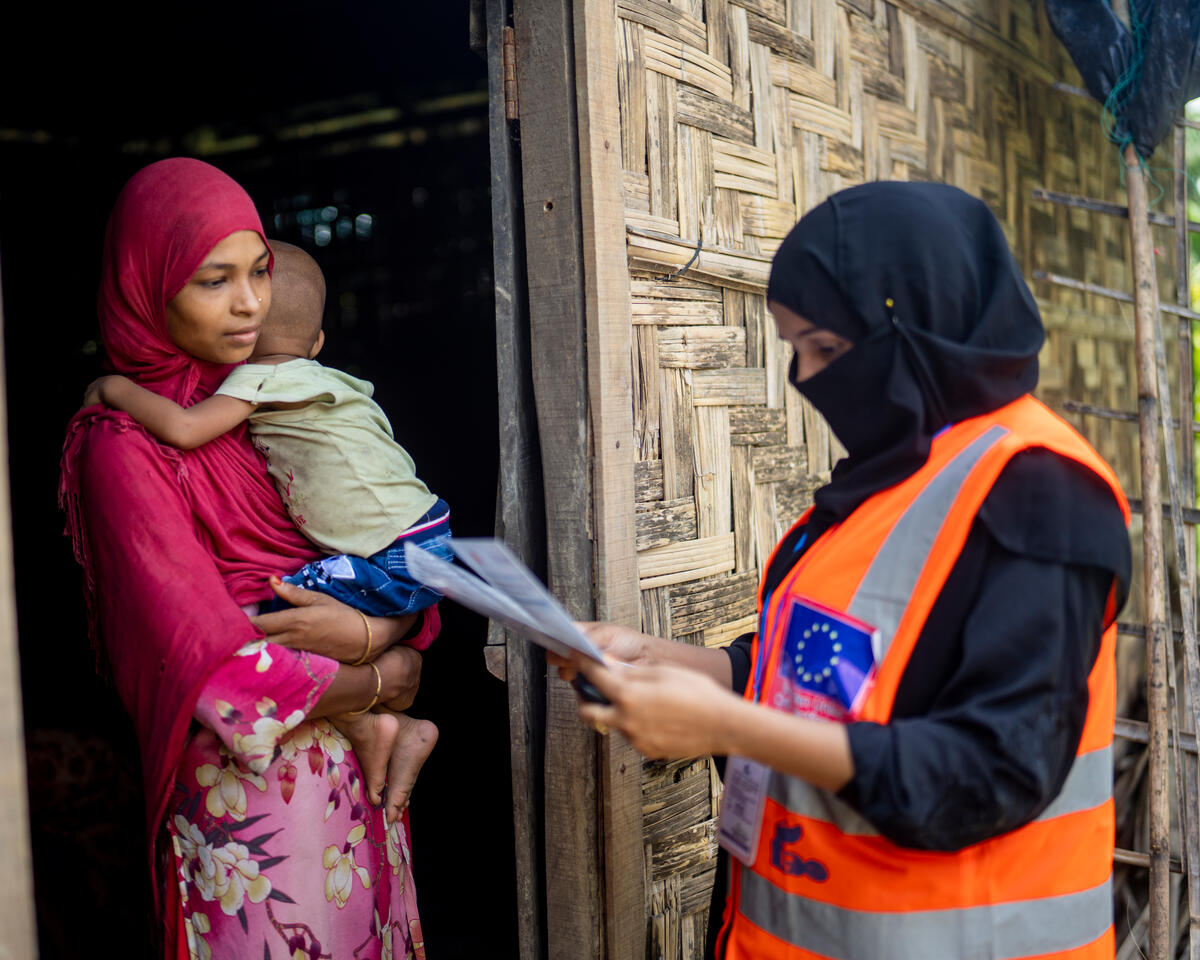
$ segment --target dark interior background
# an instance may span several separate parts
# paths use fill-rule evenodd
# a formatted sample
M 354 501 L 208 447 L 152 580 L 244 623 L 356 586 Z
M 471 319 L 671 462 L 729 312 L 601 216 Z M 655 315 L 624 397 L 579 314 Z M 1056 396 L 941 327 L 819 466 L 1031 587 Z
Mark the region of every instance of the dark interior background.
M 451 503 L 457 535 L 491 534 L 498 462 L 485 63 L 468 46 L 468 3 L 335 5 L 272 0 L 251 6 L 132 4 L 78 11 L 33 3 L 5 13 L 6 54 L 0 68 L 0 241 L 18 607 L 40 946 L 43 958 L 78 957 L 88 945 L 108 944 L 125 958 L 151 957 L 151 907 L 146 879 L 138 763 L 132 727 L 95 669 L 86 635 L 79 579 L 55 500 L 62 435 L 87 383 L 103 371 L 93 304 L 105 219 L 122 182 L 144 164 L 172 155 L 195 155 L 226 170 L 254 196 L 269 235 L 301 244 L 319 260 L 328 280 L 324 362 L 375 382 L 378 398 L 427 484 Z M 516 956 L 516 913 L 505 691 L 482 666 L 483 621 L 444 603 L 444 631 L 425 659 L 421 694 L 411 713 L 436 721 L 442 734 L 412 800 L 414 862 L 429 957 Z

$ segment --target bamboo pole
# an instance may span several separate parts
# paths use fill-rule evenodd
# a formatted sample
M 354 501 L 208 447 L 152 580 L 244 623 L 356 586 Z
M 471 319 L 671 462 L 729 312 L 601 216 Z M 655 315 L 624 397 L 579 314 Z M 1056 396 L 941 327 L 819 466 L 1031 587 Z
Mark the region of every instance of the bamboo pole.
M 1155 329 L 1158 322 L 1158 294 L 1152 247 L 1150 242 L 1144 177 L 1134 146 L 1127 144 L 1124 155 L 1135 283 L 1135 340 L 1138 374 L 1140 460 L 1143 504 L 1143 560 L 1147 630 L 1147 697 L 1149 726 L 1149 855 L 1150 859 L 1149 924 L 1149 960 L 1167 960 L 1170 944 L 1169 806 L 1167 725 L 1168 715 L 1166 647 L 1169 629 L 1164 617 L 1165 591 L 1162 550 L 1161 478 L 1158 453 L 1159 403 L 1156 370 Z
M 1200 826 L 1197 822 L 1197 813 L 1200 808 L 1199 767 L 1195 754 L 1188 754 L 1181 763 L 1177 756 L 1176 765 L 1183 770 L 1183 791 L 1177 791 L 1184 834 L 1182 846 L 1186 863 L 1189 942 L 1189 960 L 1200 960 Z M 1196 544 L 1193 532 L 1176 529 L 1177 549 L 1182 540 L 1181 581 L 1190 587 L 1186 593 L 1181 591 L 1181 616 L 1188 645 L 1183 709 L 1177 711 L 1177 729 L 1182 733 L 1196 733 L 1196 711 L 1200 701 L 1200 673 L 1195 642 L 1195 602 L 1189 591 L 1196 578 Z M 1186 225 L 1186 133 L 1183 125 L 1177 124 L 1174 133 L 1174 211 L 1176 226 L 1176 302 L 1183 307 L 1190 307 L 1190 235 Z M 1185 422 L 1194 416 L 1195 392 L 1190 318 L 1180 318 L 1178 344 L 1180 376 L 1180 399 L 1179 418 Z M 1195 437 L 1183 432 L 1181 436 L 1181 488 L 1188 507 L 1194 506 L 1196 499 L 1194 460 Z

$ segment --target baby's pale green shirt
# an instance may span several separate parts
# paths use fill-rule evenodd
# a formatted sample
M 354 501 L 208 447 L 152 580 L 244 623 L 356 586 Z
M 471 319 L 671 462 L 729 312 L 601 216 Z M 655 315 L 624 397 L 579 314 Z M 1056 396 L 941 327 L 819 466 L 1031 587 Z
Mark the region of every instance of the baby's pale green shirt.
M 326 551 L 367 557 L 386 547 L 431 508 L 437 499 L 416 475 L 412 458 L 393 438 L 390 422 L 372 398 L 373 384 L 308 359 L 297 359 L 274 365 L 248 363 L 233 369 L 216 393 L 259 404 L 247 421 L 256 445 L 266 456 L 270 473 L 295 524 L 315 544 Z M 302 408 L 276 409 L 271 404 L 307 402 Z

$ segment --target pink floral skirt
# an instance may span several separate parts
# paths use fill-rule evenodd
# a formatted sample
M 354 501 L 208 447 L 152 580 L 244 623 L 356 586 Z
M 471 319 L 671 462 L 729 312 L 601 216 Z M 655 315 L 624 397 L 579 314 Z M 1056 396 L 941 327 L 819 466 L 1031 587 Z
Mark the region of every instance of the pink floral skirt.
M 422 960 L 425 956 L 413 882 L 408 834 L 408 814 L 388 829 L 381 810 L 372 808 L 363 795 L 361 771 L 348 741 L 326 720 L 305 720 L 293 715 L 282 723 L 261 709 L 254 725 L 236 718 L 231 722 L 254 732 L 234 736 L 235 752 L 207 726 L 194 732 L 181 760 L 166 820 L 182 902 L 181 936 L 186 935 L 188 956 L 202 960 L 268 959 Z M 258 731 L 265 718 L 281 728 Z M 265 756 L 255 746 L 269 749 Z

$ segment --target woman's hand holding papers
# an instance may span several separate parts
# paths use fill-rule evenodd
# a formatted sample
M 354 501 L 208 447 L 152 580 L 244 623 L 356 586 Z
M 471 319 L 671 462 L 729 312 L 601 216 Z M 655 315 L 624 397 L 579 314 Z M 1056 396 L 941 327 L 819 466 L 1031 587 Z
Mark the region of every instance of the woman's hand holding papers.
M 674 642 L 615 624 L 601 622 L 576 624 L 607 659 L 603 666 L 581 655 L 573 655 L 569 660 L 547 651 L 547 661 L 559 668 L 560 677 L 569 682 L 579 673 L 591 681 L 596 674 L 603 678 L 596 685 L 606 696 L 610 688 L 619 691 L 617 701 L 609 697 L 609 704 L 580 704 L 580 717 L 602 733 L 611 727 L 620 730 L 638 750 L 649 756 L 680 756 L 719 750 L 720 725 L 713 712 L 714 700 L 724 698 L 737 703 L 740 699 L 730 692 L 730 665 L 723 651 Z
M 619 730 L 639 752 L 650 758 L 693 756 L 727 752 L 728 708 L 737 708 L 742 701 L 727 688 L 723 688 L 710 676 L 689 668 L 671 665 L 650 665 L 625 668 L 619 663 L 601 665 L 580 656 L 576 662 L 577 669 L 609 699 L 609 705 L 581 703 L 579 709 L 581 719 L 595 727 Z
M 834 792 L 850 780 L 854 770 L 845 725 L 798 717 L 747 701 L 731 691 L 731 665 L 726 651 L 666 640 L 611 623 L 594 623 L 578 625 L 605 657 L 603 665 L 575 652 L 569 660 L 547 652 L 547 659 L 566 681 L 581 673 L 610 701 L 606 704 L 579 702 L 580 719 L 602 732 L 610 728 L 620 731 L 638 751 L 651 758 L 739 754 Z
M 670 642 L 613 623 L 597 622 L 575 624 L 606 657 L 631 665 L 648 666 L 658 662 L 655 652 L 656 647 Z M 547 650 L 546 657 L 549 664 L 558 667 L 560 677 L 567 682 L 573 681 L 577 671 L 572 661 Z

